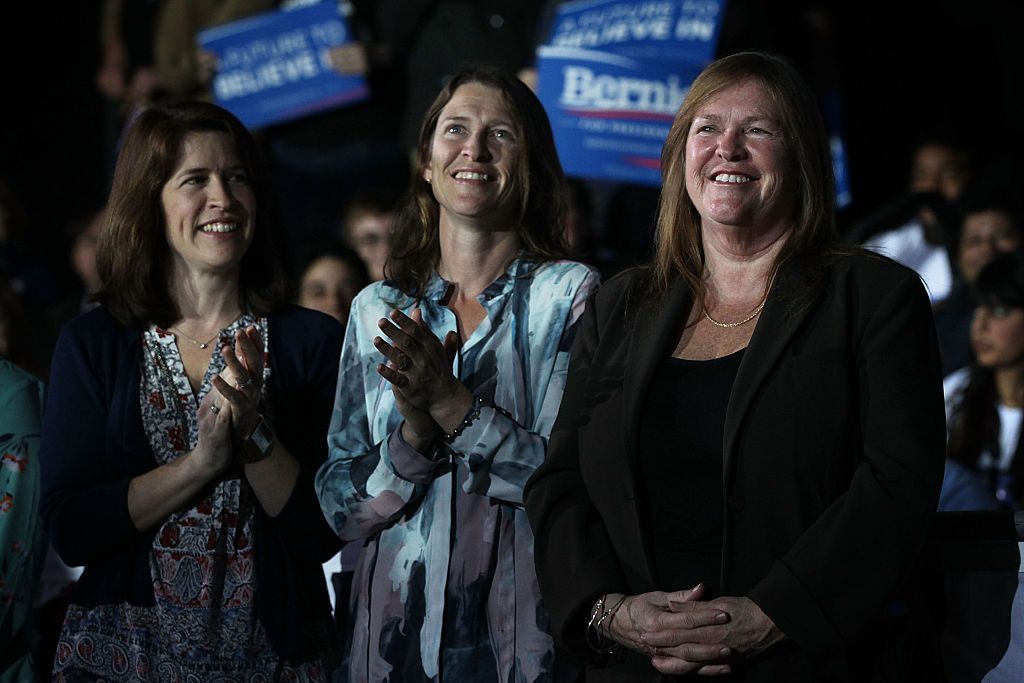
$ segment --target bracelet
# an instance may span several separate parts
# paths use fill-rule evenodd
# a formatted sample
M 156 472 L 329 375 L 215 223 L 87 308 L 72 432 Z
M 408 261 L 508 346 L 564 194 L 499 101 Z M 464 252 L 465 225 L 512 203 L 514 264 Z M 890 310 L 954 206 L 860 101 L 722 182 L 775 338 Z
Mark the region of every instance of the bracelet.
M 611 633 L 611 625 L 615 615 L 626 599 L 627 595 L 623 593 L 623 595 L 608 612 L 607 624 L 605 628 L 605 636 L 606 640 L 612 640 Z M 598 625 L 598 634 L 600 637 L 600 622 Z M 604 619 L 600 620 L 604 622 Z
M 606 596 L 602 595 L 598 599 L 592 612 L 591 617 L 587 625 L 585 633 L 585 639 L 589 647 L 596 652 L 604 654 L 603 650 L 600 646 L 600 635 L 596 634 L 596 645 L 591 633 L 596 633 L 596 624 L 603 612 Z
M 241 460 L 243 464 L 252 464 L 263 460 L 270 456 L 275 436 L 261 413 L 258 422 L 250 435 L 242 444 L 242 456 Z
M 600 597 L 595 605 L 586 629 L 585 639 L 589 647 L 597 653 L 609 655 L 615 653 L 621 647 L 619 643 L 612 641 L 611 646 L 605 646 L 602 641 L 612 640 L 601 635 L 601 627 L 604 621 L 614 614 L 625 599 L 625 594 L 612 609 L 605 609 L 607 594 Z
M 464 432 L 475 420 L 479 418 L 484 401 L 479 395 L 474 395 L 473 400 L 473 404 L 464 417 L 458 426 L 455 427 L 451 433 L 445 434 L 443 438 L 445 442 L 450 443 Z

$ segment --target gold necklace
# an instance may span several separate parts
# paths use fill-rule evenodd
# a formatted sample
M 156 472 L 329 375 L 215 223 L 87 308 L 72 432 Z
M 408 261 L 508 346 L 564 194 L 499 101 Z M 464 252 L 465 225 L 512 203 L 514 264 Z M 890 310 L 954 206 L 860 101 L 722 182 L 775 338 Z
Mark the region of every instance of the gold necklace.
M 220 334 L 220 330 L 217 331 L 214 336 L 205 342 L 202 342 L 192 337 L 180 330 L 176 330 L 172 328 L 167 328 L 172 332 L 179 334 L 191 342 L 200 349 L 206 349 Z
M 179 329 L 167 328 L 167 330 L 184 337 L 189 341 L 200 349 L 205 350 L 220 335 L 223 328 L 234 323 L 242 315 L 240 314 L 226 325 L 219 328 L 215 334 L 211 338 L 204 342 L 194 338 Z
M 706 308 L 704 310 L 704 315 L 707 320 L 713 324 L 721 328 L 734 328 L 742 325 L 750 321 L 759 314 L 765 305 L 767 298 L 767 294 L 760 304 L 745 318 L 739 322 L 729 323 L 724 323 L 716 320 L 710 316 Z

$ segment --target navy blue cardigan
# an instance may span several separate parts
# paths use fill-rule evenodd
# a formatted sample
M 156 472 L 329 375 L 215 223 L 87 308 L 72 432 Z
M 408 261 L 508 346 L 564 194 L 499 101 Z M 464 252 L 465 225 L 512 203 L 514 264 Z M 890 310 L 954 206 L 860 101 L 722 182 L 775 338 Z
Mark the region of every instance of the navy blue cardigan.
M 87 607 L 125 602 L 141 606 L 155 604 L 147 556 L 159 525 L 141 533 L 134 527 L 127 507 L 129 480 L 158 466 L 143 429 L 139 396 L 141 351 L 141 331 L 121 325 L 102 306 L 71 321 L 62 330 L 54 353 L 44 417 L 41 451 L 41 513 L 52 544 L 66 564 L 85 567 L 70 602 Z M 343 332 L 339 322 L 322 313 L 291 306 L 268 316 L 270 373 L 267 389 L 276 435 L 302 466 L 294 491 L 280 514 L 270 519 L 258 505 L 255 523 L 256 579 L 256 610 L 277 655 L 299 661 L 316 656 L 330 627 L 330 609 L 321 565 L 342 546 L 324 518 L 313 487 L 314 474 L 326 457 L 326 436 L 333 403 Z

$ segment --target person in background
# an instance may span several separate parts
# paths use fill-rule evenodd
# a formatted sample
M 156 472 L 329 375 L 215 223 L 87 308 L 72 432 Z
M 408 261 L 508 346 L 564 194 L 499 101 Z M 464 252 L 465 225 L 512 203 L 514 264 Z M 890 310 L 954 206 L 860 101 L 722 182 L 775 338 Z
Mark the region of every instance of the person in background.
M 604 284 L 585 311 L 547 457 L 526 484 L 525 504 L 534 532 L 538 576 L 557 642 L 587 662 L 586 681 L 659 681 L 674 674 L 748 681 L 941 680 L 930 600 L 914 572 L 934 513 L 942 476 L 943 414 L 938 353 L 928 297 L 917 274 L 885 257 L 841 246 L 836 229 L 835 190 L 828 140 L 816 97 L 792 62 L 769 53 L 748 50 L 715 60 L 693 81 L 670 130 L 663 152 L 656 258 L 649 267 L 628 270 Z
M 990 492 L 1003 505 L 1015 509 L 1024 508 L 1024 457 L 1018 457 L 1021 415 L 1024 408 L 1024 253 L 1016 250 L 997 256 L 984 267 L 972 283 L 973 317 L 969 334 L 973 360 L 969 365 L 947 376 L 944 381 L 949 425 L 948 455 L 952 460 L 985 477 Z
M 967 365 L 970 360 L 970 326 L 975 311 L 970 288 L 980 271 L 999 254 L 1024 249 L 1024 225 L 1019 202 L 1004 189 L 988 185 L 979 185 L 961 197 L 957 204 L 956 213 L 959 223 L 954 259 L 957 267 L 955 284 L 949 296 L 934 306 L 935 323 L 939 341 L 944 376 Z
M 293 261 L 300 262 L 306 244 L 334 236 L 340 208 L 355 198 L 376 190 L 382 182 L 406 178 L 410 171 L 409 157 L 399 138 L 399 122 L 404 111 L 402 65 L 389 41 L 381 34 L 380 22 L 392 19 L 379 16 L 378 0 L 329 0 L 338 6 L 346 24 L 351 42 L 332 48 L 323 56 L 333 70 L 345 77 L 362 77 L 368 91 L 363 99 L 271 125 L 262 129 L 281 204 L 281 215 L 287 222 L 287 237 Z M 278 4 L 284 10 L 310 4 L 308 0 L 284 0 Z M 409 10 L 405 6 L 392 9 L 400 17 Z
M 117 679 L 129 674 L 164 679 L 253 679 L 328 680 L 334 657 L 334 639 L 321 564 L 341 547 L 318 509 L 312 476 L 326 457 L 326 436 L 343 329 L 330 316 L 287 304 L 269 211 L 272 198 L 254 138 L 231 113 L 207 102 L 188 102 L 144 110 L 130 127 L 119 155 L 97 254 L 100 277 L 99 305 L 64 326 L 53 357 L 41 448 L 42 490 L 40 509 L 51 543 L 67 565 L 85 567 L 70 599 L 55 655 L 54 680 Z
M 276 9 L 277 0 L 175 0 L 160 4 L 153 28 L 153 64 L 161 89 L 161 97 L 172 101 L 193 99 L 213 101 L 212 83 L 218 67 L 216 56 L 200 47 L 196 35 L 201 31 Z
M 342 355 L 338 389 L 329 437 L 330 457 L 315 482 L 324 514 L 343 541 L 363 545 L 351 589 L 348 679 L 354 683 L 397 681 L 549 682 L 571 680 L 577 671 L 557 658 L 534 576 L 532 536 L 521 505 L 524 480 L 545 458 L 548 435 L 560 397 L 577 320 L 600 279 L 595 269 L 563 258 L 566 190 L 548 119 L 537 97 L 517 79 L 492 67 L 469 67 L 458 71 L 436 97 L 423 119 L 411 194 L 399 217 L 387 280 L 370 285 L 354 299 Z
M 100 62 L 95 75 L 95 85 L 104 98 L 105 168 L 107 181 L 112 172 L 124 127 L 143 106 L 156 100 L 162 95 L 160 79 L 154 65 L 154 44 L 157 19 L 163 0 L 101 0 L 99 23 Z
M 4 271 L 0 268 L 0 356 L 20 367 L 30 374 L 43 378 L 36 370 L 38 360 L 32 349 L 33 337 L 30 331 L 30 322 L 23 299 L 16 290 L 12 281 Z
M 358 194 L 347 203 L 343 211 L 339 236 L 343 243 L 356 251 L 363 260 L 368 271 L 372 283 L 385 279 L 385 266 L 391 254 L 394 228 L 398 213 L 397 193 L 390 190 L 381 189 Z
M 951 135 L 936 134 L 922 138 L 914 148 L 911 165 L 907 197 L 900 201 L 914 212 L 909 219 L 897 227 L 864 237 L 861 241 L 866 248 L 888 256 L 916 271 L 923 279 L 933 305 L 950 295 L 954 285 L 954 255 L 955 249 L 948 224 L 950 208 L 968 187 L 975 175 L 975 163 L 970 148 Z
M 103 208 L 92 207 L 70 222 L 67 229 L 68 245 L 64 280 L 67 282 L 60 297 L 43 311 L 39 317 L 45 328 L 45 352 L 48 363 L 52 354 L 60 329 L 65 323 L 96 305 L 94 297 L 100 286 L 100 282 L 96 261 L 96 250 L 104 219 Z
M 0 449 L 20 449 L 29 444 L 33 452 L 29 455 L 0 450 L 0 482 L 7 490 L 0 489 L 0 499 L 7 494 L 22 500 L 6 519 L 0 502 L 0 547 L 18 548 L 11 557 L 0 561 L 0 584 L 13 587 L 5 594 L 0 587 L 0 612 L 6 603 L 9 609 L 7 625 L 0 624 L 0 682 L 50 680 L 52 660 L 66 605 L 67 592 L 77 579 L 79 570 L 64 565 L 49 546 L 42 525 L 38 523 L 39 486 L 38 440 L 41 435 L 41 428 L 32 433 L 37 435 L 25 439 L 18 431 L 2 426 L 6 415 L 12 422 L 6 426 L 25 428 L 24 419 L 41 419 L 42 403 L 37 417 L 33 418 L 26 407 L 25 380 L 45 382 L 48 375 L 48 365 L 53 346 L 53 338 L 26 309 L 25 303 L 12 286 L 10 281 L 0 270 L 0 359 L 23 372 L 22 378 L 12 370 L 0 377 L 0 395 L 9 386 L 8 407 L 0 401 L 0 433 L 12 440 L 6 443 L 0 436 Z M 38 551 L 23 545 L 18 532 L 31 533 L 36 528 L 43 546 Z M 22 611 L 23 591 L 28 591 L 32 618 L 26 618 Z M 31 646 L 31 661 L 19 658 L 26 642 Z M 3 676 L 6 665 L 15 673 L 13 678 Z M 12 568 L 9 577 L 3 577 L 3 566 Z M 2 527 L 12 530 L 6 537 Z M 29 506 L 32 510 L 31 516 L 25 513 Z
M 422 119 L 439 88 L 467 61 L 489 64 L 514 74 L 533 62 L 535 34 L 544 0 L 521 0 L 517 2 L 498 0 L 378 0 L 370 5 L 380 37 L 392 48 L 399 69 L 396 77 L 403 87 L 399 139 L 410 160 L 414 161 L 418 153 L 418 136 Z
M 369 275 L 363 261 L 355 251 L 340 244 L 331 242 L 311 249 L 299 276 L 298 289 L 296 301 L 298 305 L 325 313 L 332 316 L 344 326 L 347 324 L 352 299 L 364 287 L 370 283 Z
M 296 299 L 298 305 L 330 315 L 346 327 L 352 301 L 356 294 L 370 282 L 365 264 L 356 252 L 336 242 L 310 247 L 299 277 Z M 336 625 L 340 633 L 344 631 L 350 587 L 360 550 L 359 544 L 350 543 L 323 565 L 330 602 L 334 611 Z
M 45 550 L 43 528 L 38 515 L 39 491 L 39 449 L 42 431 L 42 414 L 44 399 L 44 386 L 41 380 L 4 357 L 6 350 L 0 346 L 0 683 L 30 683 L 41 679 L 33 655 L 36 637 L 34 614 L 34 599 Z
M 968 365 L 950 374 L 944 381 L 949 439 L 945 472 L 938 511 L 1019 510 L 1024 508 L 1024 456 L 1022 452 L 1021 426 L 1024 413 L 1024 252 L 1014 250 L 996 255 L 972 280 L 970 292 L 974 308 L 969 337 L 973 353 Z M 1024 600 L 1018 560 L 1001 567 L 983 560 L 980 567 L 955 567 L 947 577 L 947 617 L 943 633 L 943 658 L 950 681 L 1016 681 L 1024 669 L 1024 634 L 1018 621 Z

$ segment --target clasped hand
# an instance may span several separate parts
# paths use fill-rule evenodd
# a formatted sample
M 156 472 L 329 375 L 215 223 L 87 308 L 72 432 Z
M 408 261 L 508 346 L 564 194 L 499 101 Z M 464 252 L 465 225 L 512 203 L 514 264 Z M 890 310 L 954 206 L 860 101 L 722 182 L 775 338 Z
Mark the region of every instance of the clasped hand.
M 632 649 L 651 655 L 653 665 L 660 673 L 680 675 L 694 672 L 711 677 L 732 672 L 731 660 L 735 655 L 753 656 L 782 639 L 783 635 L 753 601 L 745 597 L 723 597 L 710 601 L 700 601 L 705 587 L 700 583 L 695 588 L 671 593 L 655 592 L 627 597 L 610 624 L 610 634 L 614 640 Z

